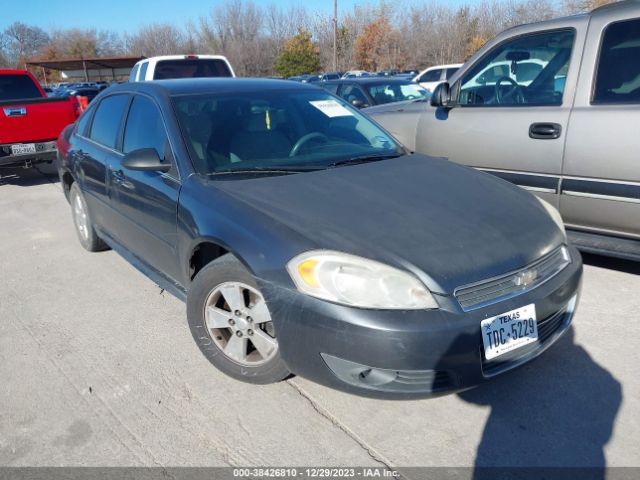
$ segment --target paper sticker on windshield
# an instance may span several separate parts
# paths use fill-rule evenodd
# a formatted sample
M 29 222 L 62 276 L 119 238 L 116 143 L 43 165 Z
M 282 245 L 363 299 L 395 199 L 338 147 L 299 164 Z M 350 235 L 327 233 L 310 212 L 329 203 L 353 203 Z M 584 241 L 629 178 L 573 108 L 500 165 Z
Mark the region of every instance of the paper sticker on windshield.
M 329 117 L 353 116 L 353 114 L 346 108 L 334 100 L 326 100 L 322 101 L 310 101 L 309 103 Z

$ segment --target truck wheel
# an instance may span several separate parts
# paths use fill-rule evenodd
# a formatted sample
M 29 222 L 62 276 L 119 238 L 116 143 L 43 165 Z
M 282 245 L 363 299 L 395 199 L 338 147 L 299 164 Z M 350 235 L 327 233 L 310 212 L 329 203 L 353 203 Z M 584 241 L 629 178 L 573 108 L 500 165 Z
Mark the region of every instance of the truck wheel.
M 210 362 L 225 374 L 239 380 L 256 384 L 265 384 L 277 382 L 287 377 L 290 373 L 281 357 L 271 315 L 263 296 L 258 289 L 254 277 L 237 258 L 230 254 L 226 254 L 207 265 L 197 274 L 188 293 L 187 304 L 187 312 L 190 329 L 194 339 L 201 351 Z
M 69 197 L 76 233 L 81 244 L 87 251 L 94 252 L 105 250 L 109 248 L 97 234 L 95 230 L 83 195 L 76 182 L 71 185 Z

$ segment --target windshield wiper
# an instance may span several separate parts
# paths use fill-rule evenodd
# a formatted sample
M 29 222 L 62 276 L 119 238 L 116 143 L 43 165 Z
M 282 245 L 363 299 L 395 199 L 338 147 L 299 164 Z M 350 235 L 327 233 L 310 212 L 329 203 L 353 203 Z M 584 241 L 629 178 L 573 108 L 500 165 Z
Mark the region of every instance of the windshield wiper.
M 326 168 L 331 168 L 341 166 L 349 165 L 353 165 L 372 162 L 390 159 L 397 158 L 403 155 L 396 153 L 394 154 L 383 154 L 365 155 L 352 157 L 347 159 L 341 160 L 328 164 Z
M 319 170 L 319 168 L 313 167 L 298 166 L 294 167 L 260 167 L 241 169 L 228 169 L 209 173 L 208 175 L 213 176 L 235 174 L 253 174 L 257 173 L 274 174 L 285 174 L 298 173 Z

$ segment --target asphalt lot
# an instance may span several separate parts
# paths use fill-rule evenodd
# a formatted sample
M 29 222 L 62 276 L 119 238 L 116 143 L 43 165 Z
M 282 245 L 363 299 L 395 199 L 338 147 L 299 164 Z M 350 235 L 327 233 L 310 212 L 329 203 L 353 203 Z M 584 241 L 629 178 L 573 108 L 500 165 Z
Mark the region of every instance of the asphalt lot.
M 395 402 L 365 399 L 330 390 L 299 378 L 264 387 L 244 384 L 225 377 L 206 361 L 192 340 L 185 319 L 185 305 L 160 289 L 112 251 L 94 254 L 83 251 L 75 237 L 70 212 L 52 167 L 44 166 L 38 170 L 0 169 L 0 320 L 0 466 L 108 466 L 349 465 L 428 466 L 640 466 L 640 265 L 593 256 L 586 257 L 583 294 L 571 332 L 537 361 L 475 390 L 430 400 Z

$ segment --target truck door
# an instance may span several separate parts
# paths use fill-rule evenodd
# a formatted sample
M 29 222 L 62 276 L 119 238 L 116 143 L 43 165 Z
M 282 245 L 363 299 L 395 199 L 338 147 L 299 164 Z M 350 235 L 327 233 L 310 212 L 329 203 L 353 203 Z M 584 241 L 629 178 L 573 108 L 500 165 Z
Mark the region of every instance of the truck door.
M 629 10 L 613 9 L 605 15 L 594 16 L 589 27 L 589 40 L 585 48 L 582 71 L 578 83 L 574 108 L 571 115 L 566 144 L 560 209 L 566 224 L 571 228 L 636 239 L 640 238 L 640 129 L 640 18 L 629 18 Z
M 560 21 L 542 31 L 532 28 L 496 40 L 496 44 L 458 74 L 451 88 L 454 107 L 448 110 L 428 108 L 419 120 L 416 150 L 487 171 L 534 192 L 557 206 L 565 136 L 587 23 L 587 19 L 578 18 L 573 20 Z

